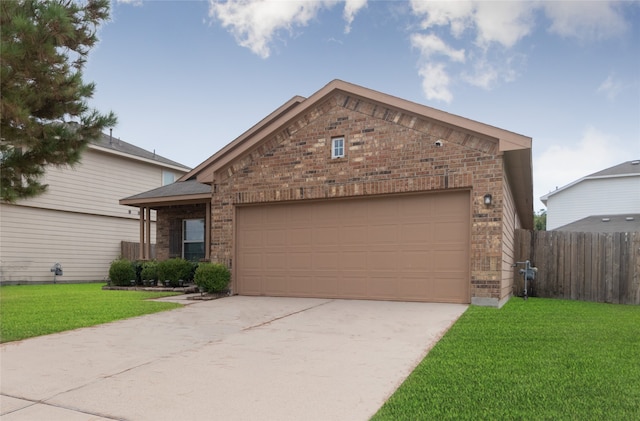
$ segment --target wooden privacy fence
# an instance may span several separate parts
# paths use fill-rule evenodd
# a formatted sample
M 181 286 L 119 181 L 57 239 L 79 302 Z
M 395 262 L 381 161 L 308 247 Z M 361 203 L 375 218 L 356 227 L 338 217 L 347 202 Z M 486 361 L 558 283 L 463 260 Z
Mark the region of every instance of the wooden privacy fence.
M 121 241 L 121 257 L 125 259 L 132 260 L 139 260 L 139 242 L 133 242 Z M 155 244 L 151 244 L 150 259 L 156 259 L 156 248 Z
M 530 295 L 542 297 L 625 304 L 640 304 L 640 232 L 626 233 L 581 233 L 554 231 L 536 231 L 516 230 L 515 252 L 517 261 L 530 260 L 538 269 L 536 277 L 532 284 L 533 291 Z M 514 272 L 514 295 L 522 295 L 524 281 L 516 268 Z

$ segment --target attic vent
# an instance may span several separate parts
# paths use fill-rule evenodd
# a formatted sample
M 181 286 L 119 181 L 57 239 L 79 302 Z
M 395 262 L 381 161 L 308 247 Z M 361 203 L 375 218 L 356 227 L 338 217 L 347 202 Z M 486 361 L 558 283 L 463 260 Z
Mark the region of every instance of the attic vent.
M 609 222 L 610 220 L 610 218 L 602 218 L 602 222 Z
M 634 217 L 626 217 L 625 220 L 628 221 L 633 221 L 634 219 Z
M 631 161 L 631 165 L 636 165 L 640 164 L 640 160 L 633 160 L 635 161 Z

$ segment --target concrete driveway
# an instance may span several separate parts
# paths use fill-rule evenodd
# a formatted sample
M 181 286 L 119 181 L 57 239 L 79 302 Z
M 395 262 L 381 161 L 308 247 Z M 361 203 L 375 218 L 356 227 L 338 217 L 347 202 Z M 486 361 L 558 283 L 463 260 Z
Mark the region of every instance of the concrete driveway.
M 155 420 L 368 420 L 402 382 L 433 345 L 465 310 L 467 305 L 234 296 L 212 301 L 197 301 L 181 309 L 0 345 L 0 412 L 3 421 L 24 420 Z

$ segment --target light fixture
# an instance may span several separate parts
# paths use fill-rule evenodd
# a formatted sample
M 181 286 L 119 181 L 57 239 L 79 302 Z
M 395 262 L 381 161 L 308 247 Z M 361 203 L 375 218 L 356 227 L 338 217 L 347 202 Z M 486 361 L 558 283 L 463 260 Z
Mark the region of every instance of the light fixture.
M 490 206 L 492 203 L 492 195 L 488 193 L 483 196 L 485 206 Z

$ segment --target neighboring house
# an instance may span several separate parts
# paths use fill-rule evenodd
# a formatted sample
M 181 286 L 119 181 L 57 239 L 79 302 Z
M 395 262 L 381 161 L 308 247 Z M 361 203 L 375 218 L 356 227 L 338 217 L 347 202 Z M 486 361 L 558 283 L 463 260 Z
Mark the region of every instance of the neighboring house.
M 541 197 L 541 201 L 547 206 L 547 230 L 574 230 L 575 226 L 565 226 L 590 217 L 609 218 L 611 223 L 611 218 L 630 217 L 640 212 L 640 160 L 631 160 L 589 175 L 545 195 Z M 590 226 L 580 223 L 580 230 L 599 232 L 612 232 L 613 223 L 607 227 L 600 223 Z
M 47 167 L 43 181 L 50 186 L 45 194 L 13 204 L 0 203 L 0 281 L 4 284 L 53 282 L 53 274 L 50 270 L 55 263 L 61 263 L 64 275 L 56 278 L 58 282 L 103 281 L 108 275 L 110 262 L 119 257 L 121 250 L 121 241 L 140 242 L 139 209 L 118 204 L 118 200 L 124 196 L 173 182 L 189 171 L 187 167 L 110 136 L 102 135 L 101 139 L 90 144 L 82 156 L 81 162 L 73 167 Z M 155 243 L 155 212 L 147 219 L 149 227 L 145 227 L 146 244 Z
M 335 79 L 308 98 L 296 96 L 181 178 L 176 184 L 122 199 L 119 203 L 158 211 L 157 254 L 159 259 L 182 256 L 226 263 L 232 270 L 232 293 L 252 295 L 472 303 L 501 306 L 512 293 L 515 228 L 533 229 L 533 204 L 530 138 Z

